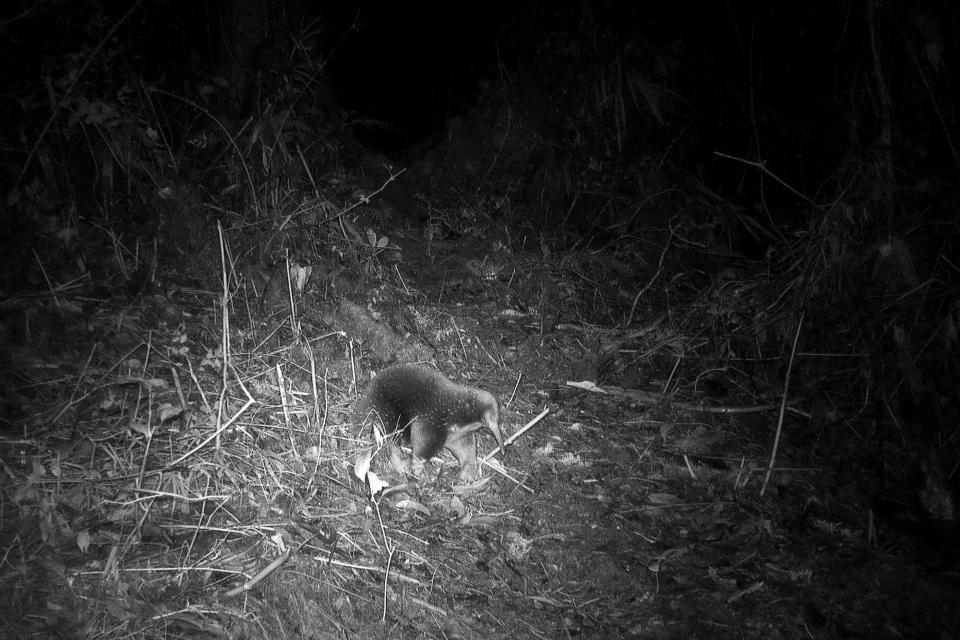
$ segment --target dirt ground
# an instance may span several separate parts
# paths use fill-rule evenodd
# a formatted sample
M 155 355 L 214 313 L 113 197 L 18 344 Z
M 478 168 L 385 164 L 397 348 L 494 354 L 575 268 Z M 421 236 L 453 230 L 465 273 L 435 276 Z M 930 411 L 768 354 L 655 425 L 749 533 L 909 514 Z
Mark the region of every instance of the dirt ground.
M 245 320 L 236 296 L 225 323 L 214 292 L 178 289 L 122 303 L 61 296 L 35 313 L 30 345 L 7 349 L 1 532 L 5 557 L 4 637 L 167 638 L 957 638 L 960 629 L 956 552 L 920 524 L 882 520 L 863 491 L 858 458 L 838 461 L 831 442 L 845 426 L 828 420 L 811 399 L 800 397 L 784 411 L 774 471 L 766 477 L 782 408 L 778 401 L 734 402 L 693 358 L 698 343 L 685 322 L 703 306 L 693 297 L 657 314 L 653 303 L 637 307 L 649 319 L 630 333 L 577 320 L 575 310 L 602 298 L 592 279 L 614 282 L 587 252 L 566 254 L 564 262 L 531 252 L 512 252 L 493 276 L 468 268 L 477 249 L 466 242 L 426 243 L 414 233 L 395 232 L 396 248 L 403 254 L 365 301 L 340 306 L 315 293 L 346 278 L 332 274 L 299 300 L 300 333 L 289 330 L 289 320 Z M 506 437 L 547 410 L 476 483 L 458 484 L 450 455 L 426 477 L 406 482 L 375 457 L 374 466 L 391 486 L 373 498 L 352 471 L 358 455 L 372 440 L 349 423 L 350 408 L 368 376 L 370 345 L 404 359 L 431 359 L 453 380 L 491 390 L 501 402 Z M 6 338 L 16 345 L 17 325 L 7 323 Z M 490 436 L 480 439 L 483 454 L 494 447 Z M 223 353 L 224 335 L 231 335 L 231 353 Z

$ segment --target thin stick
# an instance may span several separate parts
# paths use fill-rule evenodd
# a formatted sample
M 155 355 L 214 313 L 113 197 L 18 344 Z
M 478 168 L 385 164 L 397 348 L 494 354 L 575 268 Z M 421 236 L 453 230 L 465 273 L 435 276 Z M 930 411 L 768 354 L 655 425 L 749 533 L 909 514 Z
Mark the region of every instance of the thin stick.
M 174 383 L 176 392 L 180 403 L 181 413 L 186 412 L 188 409 L 183 390 L 181 381 L 179 380 L 179 376 L 175 367 L 171 365 L 169 367 L 170 373 Z
M 323 557 L 321 558 L 314 558 L 330 565 L 353 570 L 374 572 L 386 575 L 391 579 L 397 581 L 407 584 L 411 584 L 420 587 L 428 586 L 422 581 L 412 577 L 400 574 L 395 570 L 388 571 L 382 567 L 367 565 L 360 565 L 346 562 L 330 558 Z M 99 575 L 103 570 L 95 572 Z M 129 569 L 124 569 L 124 571 L 129 571 Z
M 318 417 L 320 413 L 316 366 L 315 356 L 308 342 L 307 349 L 310 360 L 311 377 L 313 397 L 313 407 L 314 411 L 312 425 L 317 426 L 319 421 L 319 426 L 317 438 L 317 452 L 314 471 L 308 482 L 308 491 L 312 490 L 314 479 L 318 474 L 321 461 L 324 444 L 324 435 L 328 410 L 327 406 L 328 398 L 327 379 L 328 371 L 325 369 L 324 384 L 324 407 L 322 423 Z
M 777 453 L 781 436 L 783 423 L 786 410 L 791 374 L 799 337 L 803 322 L 805 312 L 801 312 L 794 339 L 787 371 L 785 377 L 783 393 L 775 438 L 767 471 L 760 492 L 760 497 L 764 496 L 765 491 L 774 468 Z
M 462 332 L 457 325 L 455 319 L 451 319 L 451 321 L 463 353 L 465 360 L 469 360 L 469 356 L 464 345 L 462 337 Z
M 406 167 L 394 173 L 391 171 L 389 176 L 383 184 L 376 190 L 369 194 L 359 197 L 356 202 L 339 212 L 323 220 L 320 224 L 324 225 L 328 223 L 341 218 L 354 209 L 359 206 L 367 204 L 390 184 L 406 171 Z M 293 215 L 302 215 L 306 210 Z
M 658 393 L 610 387 L 584 386 L 579 382 L 568 381 L 565 385 L 592 393 L 600 393 L 618 397 L 625 397 L 636 403 L 647 404 L 656 404 L 663 403 L 667 406 L 689 411 L 725 415 L 757 413 L 780 409 L 781 401 L 762 404 L 748 405 L 706 405 L 702 403 L 688 402 L 671 400 L 667 393 Z M 807 419 L 812 418 L 810 414 L 793 406 L 805 400 L 802 395 L 787 401 L 787 410 L 793 414 Z
M 525 486 L 526 479 L 522 481 L 519 480 L 510 475 L 506 470 L 489 462 L 485 459 L 481 459 L 480 463 L 484 465 L 488 468 L 512 482 L 517 486 L 532 494 L 535 492 L 529 487 Z M 489 455 L 493 455 L 494 452 Z
M 518 377 L 510 397 L 506 403 L 509 406 L 512 402 L 516 394 L 516 392 L 522 378 L 522 370 L 518 375 Z
M 297 449 L 294 437 L 292 424 L 290 414 L 289 404 L 285 387 L 286 385 L 281 366 L 278 362 L 276 365 L 276 373 L 278 382 L 279 392 L 285 423 L 290 441 L 291 447 L 297 459 L 300 459 L 300 455 Z
M 811 205 L 820 210 L 825 208 L 797 190 L 767 168 L 765 161 L 756 162 L 717 151 L 713 154 L 722 158 L 739 162 L 757 168 L 762 173 L 768 176 L 792 193 Z
M 251 590 L 257 584 L 287 561 L 291 553 L 289 549 L 280 556 L 274 560 L 255 576 L 243 584 L 225 593 L 227 597 L 232 597 Z
M 387 614 L 388 592 L 389 592 L 388 583 L 392 561 L 395 549 L 392 546 L 388 548 L 388 555 L 386 571 L 385 570 L 383 585 L 382 608 L 381 623 L 385 623 Z
M 249 407 L 255 403 L 255 400 L 248 400 L 232 417 L 221 425 L 214 433 L 192 449 L 166 465 L 166 469 L 174 467 L 188 458 L 211 442 L 232 426 L 246 411 Z M 225 396 L 221 396 L 220 401 L 222 407 L 225 400 Z
M 148 398 L 147 411 L 147 420 L 146 427 L 142 433 L 145 435 L 146 441 L 138 476 L 135 481 L 135 488 L 139 490 L 141 487 L 156 425 L 154 424 L 152 410 L 153 404 L 152 399 L 153 393 L 153 389 L 152 385 L 147 385 L 147 394 Z M 148 341 L 146 347 L 146 354 L 141 374 L 146 376 L 148 372 L 147 368 L 152 347 L 152 337 L 153 333 L 151 330 L 148 334 Z M 138 392 L 138 398 L 142 395 Z
M 530 421 L 523 427 L 504 441 L 504 448 L 516 440 L 528 430 L 550 413 L 549 408 L 545 408 L 543 411 Z M 493 458 L 500 449 L 499 446 L 483 458 L 481 461 L 486 462 Z
M 448 618 L 449 616 L 448 612 L 442 608 L 429 603 L 425 600 L 408 595 L 408 599 L 412 602 L 422 607 L 435 614 Z
M 251 406 L 256 402 L 240 378 L 235 369 L 233 369 L 234 375 L 240 387 L 244 392 L 247 397 L 247 401 L 229 420 L 218 426 L 215 432 L 196 446 L 173 461 L 167 464 L 165 468 L 170 468 L 175 466 L 182 462 L 204 447 L 214 439 L 218 439 L 220 435 L 234 424 L 246 411 Z M 220 416 L 225 408 L 226 398 L 226 387 L 223 388 L 219 399 L 217 409 L 217 420 L 220 421 Z
M 372 498 L 371 501 L 375 511 L 383 540 L 384 546 L 387 553 L 387 564 L 384 574 L 382 604 L 382 613 L 381 622 L 385 622 L 387 613 L 388 593 L 388 582 L 396 545 L 392 545 L 386 534 L 385 528 L 383 523 L 378 501 Z
M 226 242 L 222 225 L 218 219 L 217 226 L 221 261 L 222 289 L 221 306 L 222 376 L 221 404 L 217 415 L 221 415 L 228 387 L 228 365 L 231 356 L 229 308 L 229 296 Z M 219 436 L 223 429 L 216 430 L 216 451 L 220 450 L 220 441 Z
M 316 363 L 315 356 L 312 349 L 308 346 L 307 351 L 310 361 L 311 384 L 313 397 L 313 426 L 319 426 L 319 432 L 318 436 L 319 448 L 322 452 L 323 443 L 322 439 L 324 434 L 326 419 L 326 409 L 323 413 L 323 419 L 320 423 L 319 391 L 317 382 Z M 325 392 L 324 401 L 326 406 L 326 376 L 324 379 Z
M 301 334 L 299 320 L 297 316 L 297 309 L 293 292 L 293 285 L 291 281 L 289 253 L 289 249 L 287 249 L 285 257 L 285 270 L 288 298 L 288 303 L 290 307 L 290 316 L 291 328 L 293 335 L 298 338 Z
M 62 311 L 60 300 L 44 266 L 40 258 L 35 249 L 32 250 L 45 281 L 57 307 L 58 311 Z
M 199 381 L 193 369 L 190 359 L 186 359 L 186 363 L 188 368 L 188 372 L 194 385 L 197 389 L 208 415 L 214 415 L 214 409 L 211 405 L 204 390 Z M 185 409 L 186 405 L 184 405 Z
M 675 234 L 671 227 L 671 232 L 664 246 L 660 256 L 656 272 L 650 277 L 648 281 L 635 296 L 626 323 L 628 325 L 632 324 L 637 305 L 642 296 L 652 285 L 662 271 L 665 257 Z
M 496 456 L 501 450 L 499 445 L 480 460 L 481 464 L 492 470 L 515 484 L 529 493 L 535 493 L 532 489 L 526 486 L 520 481 L 514 478 L 498 465 L 490 464 L 490 460 Z M 516 440 L 551 411 L 546 407 L 541 413 L 530 421 L 523 427 L 504 441 L 504 448 Z
M 86 373 L 89 369 L 92 358 L 98 347 L 99 343 L 94 343 L 89 355 L 77 378 L 76 383 L 71 393 L 69 401 L 61 409 L 50 421 L 50 424 L 55 424 L 69 408 L 73 404 L 80 386 L 83 382 Z M 87 393 L 81 400 L 89 395 Z

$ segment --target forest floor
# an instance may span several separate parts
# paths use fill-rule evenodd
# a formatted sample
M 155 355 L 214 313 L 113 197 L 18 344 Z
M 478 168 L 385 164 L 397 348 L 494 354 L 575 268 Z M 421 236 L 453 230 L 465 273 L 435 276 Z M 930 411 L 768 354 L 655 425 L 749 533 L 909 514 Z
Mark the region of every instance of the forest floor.
M 784 407 L 778 386 L 732 384 L 734 365 L 717 369 L 698 356 L 716 335 L 692 329 L 742 302 L 710 282 L 664 304 L 635 294 L 648 281 L 652 292 L 677 279 L 584 249 L 548 250 L 553 238 L 493 245 L 481 234 L 438 240 L 414 222 L 389 230 L 392 255 L 372 274 L 315 265 L 303 291 L 282 277 L 279 295 L 165 286 L 132 298 L 65 288 L 8 303 L 3 321 L 4 425 L 0 446 L 4 475 L 0 491 L 3 591 L 0 607 L 4 637 L 163 638 L 960 638 L 960 580 L 955 554 L 920 520 L 894 524 L 877 517 L 859 459 L 839 460 L 833 445 L 841 436 L 856 439 L 856 429 L 833 417 L 808 394 L 792 394 Z M 374 497 L 354 473 L 356 458 L 372 441 L 349 422 L 350 408 L 373 370 L 394 360 L 432 360 L 451 380 L 488 389 L 500 399 L 505 437 L 547 411 L 471 484 L 460 484 L 450 456 L 427 477 L 408 482 L 374 461 L 390 488 Z M 768 369 L 780 376 L 790 365 L 795 322 L 781 325 L 783 347 Z M 597 321 L 617 308 L 629 308 L 633 323 Z M 210 250 L 209 267 L 216 274 L 220 252 Z

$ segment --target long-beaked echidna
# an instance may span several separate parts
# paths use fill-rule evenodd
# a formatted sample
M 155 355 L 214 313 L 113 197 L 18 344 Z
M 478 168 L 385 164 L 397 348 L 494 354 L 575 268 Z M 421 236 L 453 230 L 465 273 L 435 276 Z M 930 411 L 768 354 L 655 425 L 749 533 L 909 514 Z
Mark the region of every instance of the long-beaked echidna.
M 417 459 L 429 460 L 445 447 L 456 457 L 461 468 L 460 479 L 474 479 L 480 470 L 477 458 L 475 430 L 486 427 L 494 436 L 502 453 L 504 445 L 499 423 L 499 406 L 493 395 L 484 390 L 454 383 L 433 369 L 425 365 L 401 364 L 380 371 L 370 383 L 358 405 L 358 419 L 366 424 L 370 419 L 379 421 L 385 434 L 397 434 L 402 443 L 408 443 Z M 403 466 L 399 447 L 394 443 L 391 447 L 391 461 L 398 470 Z

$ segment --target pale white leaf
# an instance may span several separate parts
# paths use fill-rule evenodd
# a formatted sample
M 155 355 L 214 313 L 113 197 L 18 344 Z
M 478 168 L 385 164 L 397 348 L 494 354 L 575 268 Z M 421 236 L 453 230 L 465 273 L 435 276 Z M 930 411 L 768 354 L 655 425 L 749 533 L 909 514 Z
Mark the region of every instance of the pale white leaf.
M 354 464 L 354 475 L 362 482 L 366 482 L 366 478 L 369 471 L 372 458 L 372 452 L 369 450 L 365 450 L 359 454 Z
M 169 403 L 164 403 L 159 406 L 160 412 L 160 421 L 161 423 L 178 416 L 182 413 L 183 409 L 181 405 L 173 405 Z
M 403 499 L 398 501 L 395 506 L 399 509 L 412 510 L 420 513 L 426 516 L 430 516 L 431 512 L 429 508 L 423 504 L 413 499 Z
M 376 473 L 371 471 L 366 474 L 366 483 L 369 488 L 371 496 L 375 496 L 382 492 L 389 485 L 381 480 Z
M 594 382 L 585 380 L 586 381 L 567 381 L 567 386 L 569 386 L 596 393 L 606 394 L 607 392 L 603 389 L 597 386 Z

